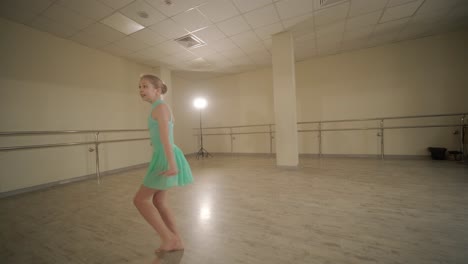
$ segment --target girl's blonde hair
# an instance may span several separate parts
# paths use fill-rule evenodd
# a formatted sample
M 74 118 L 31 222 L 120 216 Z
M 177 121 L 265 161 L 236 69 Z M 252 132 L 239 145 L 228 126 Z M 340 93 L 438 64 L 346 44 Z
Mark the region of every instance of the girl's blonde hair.
M 161 93 L 164 94 L 167 92 L 167 87 L 161 79 L 155 75 L 151 74 L 144 74 L 140 75 L 140 81 L 141 79 L 145 79 L 147 80 L 154 85 L 155 88 L 161 88 Z

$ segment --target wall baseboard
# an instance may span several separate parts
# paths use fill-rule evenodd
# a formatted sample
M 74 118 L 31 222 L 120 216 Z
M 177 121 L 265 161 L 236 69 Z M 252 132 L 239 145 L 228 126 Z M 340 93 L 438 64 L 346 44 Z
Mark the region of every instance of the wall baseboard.
M 11 196 L 42 190 L 54 187 L 91 179 L 96 179 L 98 175 L 94 174 L 87 174 L 89 175 L 80 176 L 68 179 L 47 183 L 29 187 L 19 189 L 10 191 L 2 192 L 0 194 L 0 199 Z M 145 167 L 150 163 L 144 163 L 121 168 L 105 171 L 100 173 L 101 177 L 108 176 L 122 172 L 130 170 Z
M 366 158 L 379 159 L 381 158 L 380 154 L 322 154 L 322 158 Z M 274 157 L 277 155 L 274 153 L 242 153 L 220 152 L 209 152 L 214 156 L 255 156 L 270 157 Z M 426 160 L 430 159 L 430 155 L 385 155 L 385 159 L 399 159 L 420 160 Z M 319 158 L 319 154 L 303 153 L 299 154 L 299 158 Z M 195 157 L 197 153 L 190 153 L 185 155 L 188 157 Z

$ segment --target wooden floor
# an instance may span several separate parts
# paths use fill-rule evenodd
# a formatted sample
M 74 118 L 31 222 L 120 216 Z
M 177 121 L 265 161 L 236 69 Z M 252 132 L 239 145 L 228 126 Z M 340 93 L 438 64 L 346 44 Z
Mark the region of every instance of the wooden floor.
M 186 251 L 175 256 L 167 256 L 158 262 L 152 252 L 159 244 L 159 239 L 133 206 L 132 200 L 145 172 L 144 168 L 104 177 L 101 186 L 94 179 L 7 198 L 0 199 L 0 263 L 113 263 L 189 263 L 193 264 L 276 263 L 392 263 L 413 264 L 468 263 L 468 166 L 451 161 L 349 159 L 351 158 L 301 159 L 302 168 L 295 170 L 277 169 L 273 158 L 254 156 L 219 156 L 206 160 L 190 159 L 196 182 L 190 186 L 171 190 L 170 201 L 186 244 Z

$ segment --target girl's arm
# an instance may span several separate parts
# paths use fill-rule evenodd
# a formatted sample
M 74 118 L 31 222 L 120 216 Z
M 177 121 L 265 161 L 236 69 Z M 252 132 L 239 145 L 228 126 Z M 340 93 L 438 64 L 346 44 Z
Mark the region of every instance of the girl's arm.
M 161 140 L 168 163 L 168 170 L 161 173 L 161 175 L 168 176 L 172 176 L 177 174 L 178 170 L 172 145 L 170 144 L 169 133 L 169 122 L 171 115 L 170 111 L 167 105 L 163 104 L 159 104 L 153 111 L 152 114 L 153 118 L 157 120 L 159 125 L 160 138 Z

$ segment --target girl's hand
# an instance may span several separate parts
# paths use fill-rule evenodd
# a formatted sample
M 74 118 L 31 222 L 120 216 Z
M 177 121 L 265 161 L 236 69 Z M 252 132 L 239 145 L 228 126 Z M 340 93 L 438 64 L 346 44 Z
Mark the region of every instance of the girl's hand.
M 168 177 L 170 177 L 178 174 L 178 170 L 175 168 L 169 168 L 168 170 L 164 171 L 159 174 L 160 175 Z

